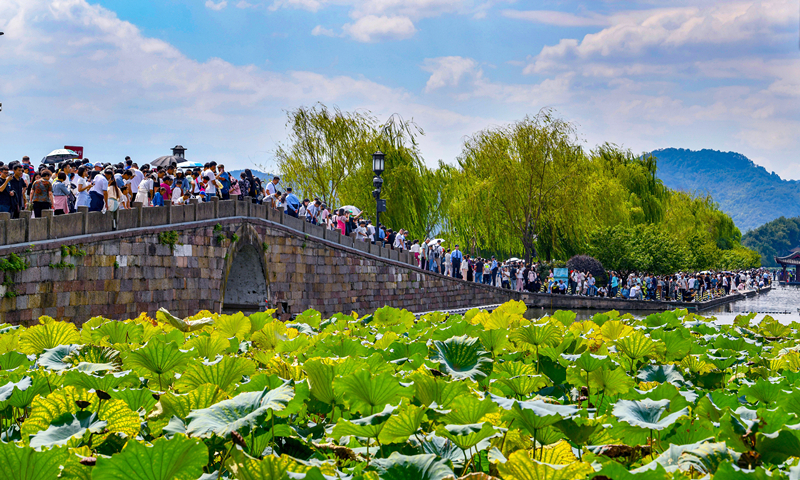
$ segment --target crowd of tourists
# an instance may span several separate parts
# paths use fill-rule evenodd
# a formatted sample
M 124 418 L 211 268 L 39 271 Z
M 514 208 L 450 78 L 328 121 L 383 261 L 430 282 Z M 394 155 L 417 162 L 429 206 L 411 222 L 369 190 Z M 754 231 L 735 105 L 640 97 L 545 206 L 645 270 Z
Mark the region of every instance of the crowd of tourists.
M 471 257 L 460 250 L 458 244 L 447 248 L 442 239 L 411 239 L 405 229 L 394 230 L 362 216 L 362 212 L 355 207 L 331 208 L 318 198 L 301 200 L 290 187 L 282 188 L 278 175 L 264 182 L 247 168 L 236 178 L 225 170 L 225 166 L 212 161 L 201 167 L 179 168 L 177 163 L 156 167 L 145 164 L 140 167 L 128 157 L 116 164 L 93 162 L 88 159 L 70 160 L 57 164 L 33 166 L 26 155 L 22 160 L 0 165 L 0 212 L 10 213 L 12 218 L 18 218 L 22 210 L 31 210 L 34 217 L 42 217 L 42 210 L 53 210 L 55 215 L 73 213 L 82 205 L 90 211 L 111 212 L 131 208 L 135 202 L 145 206 L 181 205 L 192 200 L 209 201 L 216 197 L 223 200 L 248 197 L 255 203 L 265 204 L 286 214 L 346 235 L 354 235 L 357 241 L 376 243 L 392 249 L 410 251 L 420 269 L 473 282 L 519 291 L 649 300 L 689 301 L 706 299 L 741 291 L 761 288 L 771 283 L 772 276 L 766 271 L 680 273 L 663 276 L 633 273 L 624 278 L 611 271 L 600 280 L 588 272 L 573 270 L 564 278 L 557 278 L 551 268 L 545 276 L 539 264 L 513 259 L 503 262 L 495 258 Z

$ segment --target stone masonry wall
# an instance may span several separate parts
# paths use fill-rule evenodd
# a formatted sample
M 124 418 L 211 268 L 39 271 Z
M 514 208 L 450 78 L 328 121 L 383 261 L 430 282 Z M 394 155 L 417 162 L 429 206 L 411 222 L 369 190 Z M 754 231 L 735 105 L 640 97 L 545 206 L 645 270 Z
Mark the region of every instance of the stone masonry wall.
M 181 209 L 172 208 L 158 212 L 153 208 L 134 209 L 118 220 L 117 228 L 124 220 L 126 229 L 109 231 L 105 216 L 95 219 L 84 212 L 76 231 L 99 229 L 100 233 L 53 238 L 53 233 L 67 230 L 65 220 L 45 217 L 49 225 L 28 225 L 27 230 L 39 228 L 44 240 L 0 246 L 0 258 L 15 253 L 30 261 L 29 269 L 14 274 L 12 289 L 17 296 L 6 295 L 5 287 L 0 286 L 0 322 L 28 324 L 43 314 L 80 324 L 96 315 L 119 319 L 130 318 L 144 311 L 151 315 L 161 306 L 177 315 L 188 316 L 202 309 L 220 311 L 223 307 L 228 276 L 237 272 L 237 253 L 245 245 L 251 245 L 263 254 L 262 270 L 265 278 L 251 280 L 266 283 L 270 307 L 284 309 L 293 314 L 313 307 L 325 315 L 354 311 L 365 313 L 387 304 L 417 312 L 500 303 L 519 296 L 515 293 L 424 272 L 410 266 L 410 255 L 364 243 L 281 214 L 265 207 L 244 202 L 220 202 Z M 159 243 L 159 232 L 178 232 L 178 244 L 173 247 Z M 81 255 L 61 258 L 61 246 L 76 246 Z M 0 218 L 0 225 L 21 230 L 15 222 Z M 12 232 L 2 232 L 2 237 L 9 240 Z M 221 233 L 226 238 L 221 244 L 217 238 Z

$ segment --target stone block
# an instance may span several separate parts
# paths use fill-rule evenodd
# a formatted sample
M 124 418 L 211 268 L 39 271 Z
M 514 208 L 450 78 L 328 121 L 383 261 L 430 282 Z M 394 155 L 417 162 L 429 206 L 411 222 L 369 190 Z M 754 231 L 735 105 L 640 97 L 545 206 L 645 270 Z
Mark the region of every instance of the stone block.
M 196 221 L 214 219 L 214 204 L 210 202 L 204 202 L 196 205 Z
M 252 204 L 250 210 L 250 216 L 252 217 L 266 219 L 268 215 L 269 206 L 262 204 Z
M 138 227 L 139 211 L 135 209 L 126 209 L 117 211 L 117 230 L 124 230 Z
M 113 230 L 113 219 L 111 215 L 108 215 L 101 212 L 88 212 L 86 216 L 86 233 L 89 234 L 109 232 Z
M 23 218 L 15 219 L 7 221 L 6 238 L 6 245 L 12 245 L 21 243 L 25 243 L 27 232 L 27 220 Z
M 305 232 L 314 237 L 319 238 L 324 238 L 325 228 L 319 225 L 315 225 L 307 222 L 305 225 Z
M 45 217 L 43 218 L 30 218 L 28 224 L 28 242 L 33 242 L 47 240 L 49 235 L 49 227 L 50 219 Z
M 219 218 L 235 216 L 236 213 L 235 206 L 236 201 L 232 200 L 223 200 L 218 202 L 218 216 Z
M 146 207 L 142 209 L 141 218 L 141 227 L 145 227 L 165 225 L 168 223 L 168 214 L 167 207 Z
M 170 223 L 173 224 L 185 223 L 185 205 L 172 205 L 170 213 L 171 216 Z
M 390 253 L 389 258 L 392 260 L 399 260 L 399 252 L 396 250 L 390 250 Z
M 235 200 L 235 216 L 249 216 L 249 209 L 250 203 L 246 201 L 242 200 Z
M 280 210 L 272 208 L 267 208 L 267 220 L 277 223 L 283 223 L 284 212 Z
M 288 227 L 293 229 L 299 232 L 303 232 L 303 221 L 298 218 L 288 215 L 283 215 L 283 224 Z
M 354 247 L 359 250 L 366 253 L 369 253 L 371 244 L 367 242 L 360 240 L 355 240 L 354 243 Z

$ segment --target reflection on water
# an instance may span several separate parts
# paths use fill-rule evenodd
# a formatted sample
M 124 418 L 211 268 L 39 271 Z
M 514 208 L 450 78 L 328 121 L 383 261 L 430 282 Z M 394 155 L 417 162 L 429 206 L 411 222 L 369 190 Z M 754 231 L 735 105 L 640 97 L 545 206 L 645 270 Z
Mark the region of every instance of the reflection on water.
M 793 321 L 800 321 L 800 315 L 797 310 L 800 306 L 800 286 L 775 286 L 770 292 L 750 298 L 746 298 L 711 309 L 699 313 L 704 316 L 714 316 L 722 323 L 731 323 L 737 314 L 755 312 L 761 314 L 756 316 L 756 320 L 760 320 L 764 314 L 769 314 L 782 323 L 789 323 Z M 547 315 L 551 315 L 554 311 L 553 309 L 537 308 L 530 307 L 524 316 L 529 319 L 538 318 Z M 606 310 L 576 309 L 577 320 L 589 319 L 597 313 L 605 313 Z M 638 310 L 634 311 L 620 310 L 621 314 L 629 313 L 636 318 L 643 318 L 654 312 Z

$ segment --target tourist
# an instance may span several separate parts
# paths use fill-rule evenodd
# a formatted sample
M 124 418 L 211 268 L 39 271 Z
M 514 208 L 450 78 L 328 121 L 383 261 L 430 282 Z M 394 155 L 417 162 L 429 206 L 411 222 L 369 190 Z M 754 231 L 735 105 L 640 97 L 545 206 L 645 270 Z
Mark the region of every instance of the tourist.
M 369 238 L 367 234 L 366 223 L 363 219 L 359 223 L 357 228 L 355 229 L 356 239 L 365 242 L 369 241 Z
M 53 192 L 52 185 L 50 181 L 51 171 L 45 168 L 41 173 L 41 177 L 33 183 L 30 195 L 32 209 L 36 218 L 41 218 L 42 214 L 42 210 L 51 209 L 53 202 Z
M 455 276 L 460 279 L 464 279 L 464 277 L 461 266 L 462 261 L 463 257 L 462 253 L 459 249 L 459 245 L 456 244 L 451 254 L 452 270 Z
M 218 173 L 217 178 L 221 186 L 220 193 L 221 191 L 222 200 L 229 200 L 230 198 L 231 179 L 232 179 L 231 175 L 225 171 L 225 166 L 221 164 L 217 167 Z
M 280 202 L 285 204 L 285 213 L 295 218 L 299 218 L 299 212 L 301 205 L 299 198 L 293 193 L 292 187 L 289 187 L 286 189 L 287 193 L 285 198 L 285 202 Z M 308 201 L 305 199 L 304 204 Z
M 120 209 L 123 202 L 124 195 L 121 188 L 119 187 L 117 182 L 113 180 L 114 175 L 114 171 L 108 168 L 104 171 L 104 175 L 108 183 L 105 200 L 106 204 L 106 212 L 115 212 Z
M 279 194 L 277 190 L 277 185 L 280 181 L 280 177 L 274 176 L 271 182 L 266 185 L 266 196 L 265 198 L 269 200 L 269 204 L 274 208 L 277 208 L 276 204 L 279 197 Z M 253 183 L 253 191 L 255 192 L 256 187 L 255 180 L 256 179 L 252 179 Z M 250 180 L 252 175 L 249 175 L 248 178 Z M 250 172 L 247 169 L 246 172 Z M 258 196 L 258 193 L 254 194 Z
M 11 214 L 16 201 L 13 197 L 15 193 L 9 185 L 14 177 L 12 173 L 9 173 L 9 167 L 3 164 L 0 168 L 0 212 Z
M 52 208 L 54 211 L 54 215 L 63 215 L 70 212 L 68 198 L 70 194 L 70 190 L 66 183 L 67 175 L 62 171 L 57 174 L 57 180 L 52 187 L 52 193 L 53 203 Z
M 157 188 L 157 189 L 152 201 L 152 206 L 156 207 L 159 206 L 164 206 L 164 194 L 161 194 L 163 190 L 165 194 L 165 190 L 161 187 Z

